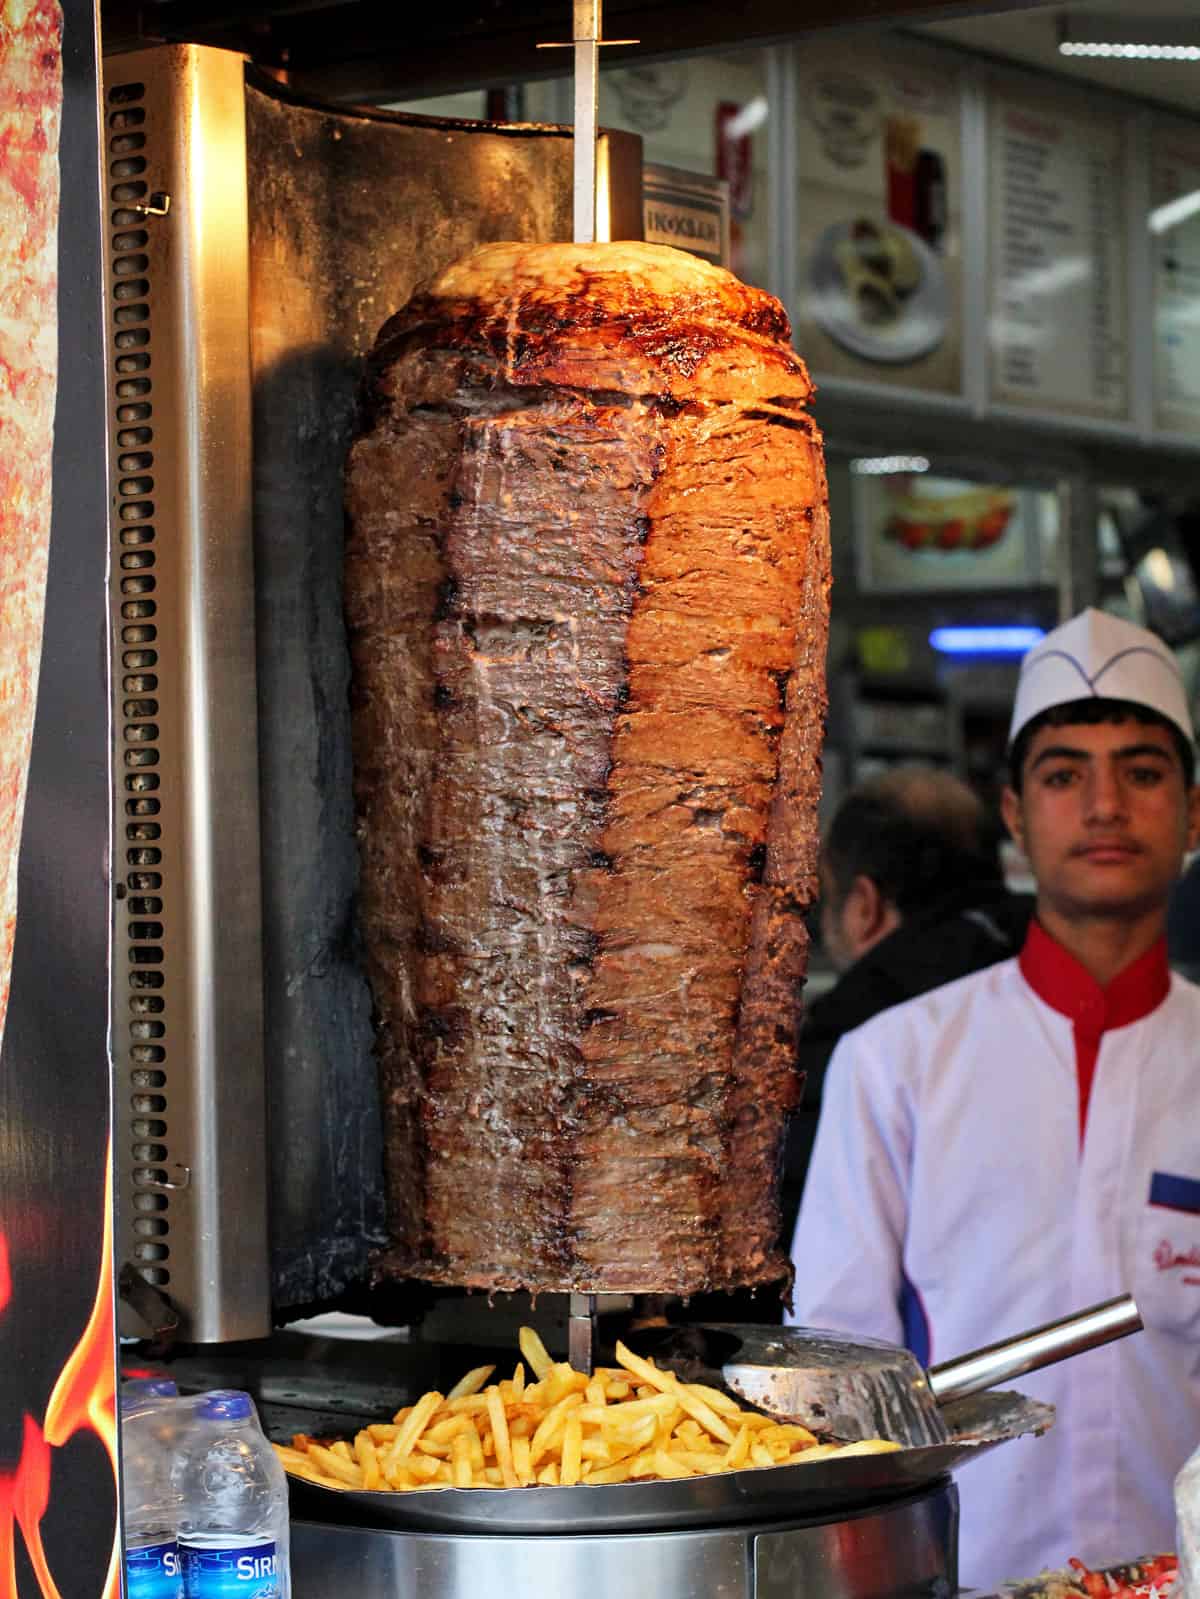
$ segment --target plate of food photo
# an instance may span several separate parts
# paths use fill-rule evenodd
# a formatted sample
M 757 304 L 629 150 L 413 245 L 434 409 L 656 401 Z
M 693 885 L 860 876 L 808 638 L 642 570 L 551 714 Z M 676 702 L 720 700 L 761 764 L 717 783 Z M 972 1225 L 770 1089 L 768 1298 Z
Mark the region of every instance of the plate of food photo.
M 809 270 L 808 309 L 816 323 L 843 348 L 869 361 L 892 363 L 910 362 L 933 351 L 943 339 L 948 324 L 948 295 L 942 263 L 926 242 L 910 229 L 896 223 L 860 217 L 831 225 L 819 238 Z

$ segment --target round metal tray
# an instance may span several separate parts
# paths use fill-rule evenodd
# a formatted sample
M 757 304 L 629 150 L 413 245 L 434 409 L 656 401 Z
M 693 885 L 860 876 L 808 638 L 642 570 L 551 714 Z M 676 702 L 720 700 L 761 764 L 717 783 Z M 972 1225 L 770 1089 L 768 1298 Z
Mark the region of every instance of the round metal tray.
M 410 1530 L 521 1534 L 606 1532 L 711 1527 L 782 1518 L 821 1521 L 926 1487 L 1013 1437 L 1045 1431 L 1053 1422 L 1053 1408 L 1012 1393 L 985 1393 L 944 1406 L 952 1437 L 947 1443 L 866 1456 L 822 1457 L 810 1463 L 672 1480 L 597 1486 L 419 1490 L 410 1492 L 333 1490 L 300 1478 L 288 1477 L 294 1516 L 343 1525 Z

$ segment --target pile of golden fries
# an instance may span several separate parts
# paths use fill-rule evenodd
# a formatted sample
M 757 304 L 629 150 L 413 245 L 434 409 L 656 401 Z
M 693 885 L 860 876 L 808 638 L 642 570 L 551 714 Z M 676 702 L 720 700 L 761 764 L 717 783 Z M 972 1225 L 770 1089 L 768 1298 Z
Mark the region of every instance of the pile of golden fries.
M 473 1488 L 618 1484 L 633 1480 L 665 1479 L 805 1462 L 829 1456 L 888 1452 L 899 1446 L 879 1438 L 841 1446 L 819 1443 L 807 1429 L 743 1409 L 726 1394 L 702 1384 L 687 1382 L 616 1343 L 617 1367 L 599 1368 L 591 1378 L 551 1359 L 536 1332 L 524 1327 L 518 1336 L 522 1358 L 511 1378 L 488 1384 L 495 1366 L 472 1369 L 445 1397 L 434 1390 L 397 1412 L 392 1422 L 367 1426 L 353 1440 L 325 1444 L 299 1433 L 290 1447 L 275 1445 L 286 1471 L 333 1489 L 410 1491 L 444 1487 Z

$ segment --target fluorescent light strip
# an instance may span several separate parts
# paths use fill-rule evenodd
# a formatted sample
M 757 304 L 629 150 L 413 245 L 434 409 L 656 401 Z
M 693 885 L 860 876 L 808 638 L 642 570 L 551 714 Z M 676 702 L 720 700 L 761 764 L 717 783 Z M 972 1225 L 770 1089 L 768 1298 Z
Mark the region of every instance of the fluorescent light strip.
M 1148 219 L 1150 231 L 1156 234 L 1160 234 L 1170 231 L 1200 211 L 1200 190 L 1196 190 L 1163 204 L 1151 212 Z
M 765 96 L 760 95 L 753 98 L 736 113 L 727 123 L 724 132 L 729 139 L 737 139 L 748 136 L 767 122 L 769 111 L 768 101 Z
M 915 474 L 927 472 L 930 466 L 929 460 L 922 456 L 884 456 L 858 458 L 851 461 L 851 472 L 857 475 L 892 475 Z
M 1011 656 L 1023 655 L 1046 636 L 1044 630 L 1035 626 L 1015 625 L 979 626 L 964 625 L 933 628 L 928 642 L 935 651 L 942 654 L 964 656 L 1002 655 Z
M 1063 56 L 1132 60 L 1142 60 L 1172 62 L 1200 62 L 1200 45 L 1146 44 L 1127 42 L 1095 42 L 1061 41 L 1058 49 Z

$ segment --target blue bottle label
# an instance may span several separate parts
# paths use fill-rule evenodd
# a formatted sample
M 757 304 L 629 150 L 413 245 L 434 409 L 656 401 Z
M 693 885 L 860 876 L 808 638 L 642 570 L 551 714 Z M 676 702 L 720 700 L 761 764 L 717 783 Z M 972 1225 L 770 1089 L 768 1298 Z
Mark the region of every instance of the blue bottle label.
M 172 1541 L 126 1550 L 126 1599 L 182 1599 L 183 1591 L 180 1555 L 177 1544 Z
M 181 1545 L 185 1593 L 188 1599 L 281 1599 L 283 1589 L 275 1541 L 265 1541 L 249 1546 L 211 1547 L 193 1547 Z

